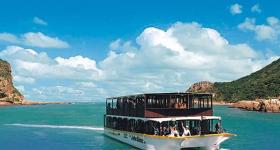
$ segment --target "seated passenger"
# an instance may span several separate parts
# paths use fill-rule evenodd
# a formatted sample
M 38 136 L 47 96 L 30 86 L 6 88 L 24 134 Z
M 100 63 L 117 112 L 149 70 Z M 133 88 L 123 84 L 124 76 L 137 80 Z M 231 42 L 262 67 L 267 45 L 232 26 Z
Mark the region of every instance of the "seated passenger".
M 194 128 L 194 134 L 197 135 L 201 135 L 201 128 L 202 127 L 198 126 Z
M 221 125 L 222 124 L 218 123 L 215 125 L 216 133 L 220 134 L 218 133 L 222 133 Z
M 174 105 L 174 108 L 178 109 L 179 107 L 179 103 L 177 101 Z
M 154 131 L 154 135 L 159 135 L 159 131 L 158 128 L 154 127 L 153 126 Z
M 174 137 L 174 134 L 173 127 L 169 127 L 170 133 L 168 136 Z
M 169 133 L 169 132 L 166 126 L 164 126 L 163 129 L 163 136 L 167 136 Z
M 163 129 L 162 125 L 160 125 L 159 134 L 161 137 L 163 134 Z
M 179 136 L 179 133 L 175 125 L 174 127 L 174 132 L 173 130 L 174 134 L 175 137 Z
M 176 137 L 179 136 L 179 132 L 177 130 L 175 125 L 174 127 L 170 127 L 171 132 L 170 132 L 169 136 L 175 137 L 174 136 Z
M 184 127 L 183 125 L 183 131 L 184 129 L 182 137 L 183 136 L 191 136 L 191 134 L 188 126 Z

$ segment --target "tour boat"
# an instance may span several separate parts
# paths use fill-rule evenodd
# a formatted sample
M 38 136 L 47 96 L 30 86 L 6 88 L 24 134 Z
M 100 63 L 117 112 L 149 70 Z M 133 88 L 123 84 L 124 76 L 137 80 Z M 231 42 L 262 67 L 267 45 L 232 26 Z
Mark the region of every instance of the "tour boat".
M 187 93 L 150 93 L 108 98 L 106 100 L 106 113 L 104 116 L 104 131 L 105 135 L 140 149 L 157 150 L 170 150 L 193 149 L 199 149 L 214 150 L 219 149 L 220 144 L 224 141 L 235 135 L 227 132 L 221 127 L 221 117 L 217 116 L 213 116 L 212 94 L 204 93 Z

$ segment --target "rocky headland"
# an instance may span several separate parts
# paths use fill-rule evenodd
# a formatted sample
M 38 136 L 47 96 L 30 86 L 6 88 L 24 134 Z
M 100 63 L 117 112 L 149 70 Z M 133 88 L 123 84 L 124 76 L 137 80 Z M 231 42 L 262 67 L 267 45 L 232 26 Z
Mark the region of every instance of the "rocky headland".
M 216 92 L 215 88 L 214 83 L 212 83 L 207 81 L 203 81 L 194 84 L 187 90 L 188 92 L 205 93 L 212 93 L 214 98 L 214 100 L 213 104 L 216 105 L 227 105 L 235 108 L 239 108 L 244 110 L 253 111 L 266 112 L 279 113 L 280 111 L 280 97 L 278 98 L 257 99 L 253 100 L 246 100 L 234 101 L 217 99 L 217 96 L 219 96 Z
M 25 99 L 23 95 L 17 90 L 13 84 L 12 71 L 11 67 L 9 63 L 5 61 L 0 59 L 0 106 L 22 105 L 35 105 L 54 104 L 64 104 L 61 102 L 37 102 L 26 100 Z
M 207 93 L 212 93 L 214 100 L 214 104 L 232 104 L 232 107 L 240 108 L 246 110 L 258 111 L 267 112 L 280 112 L 280 107 L 279 109 L 280 101 L 280 59 L 279 59 L 259 70 L 251 74 L 236 80 L 229 82 L 214 82 L 214 83 L 206 81 L 195 83 L 187 89 L 188 92 Z
M 193 84 L 187 91 L 187 92 L 204 93 L 212 93 L 214 98 L 214 100 L 213 104 L 216 105 L 227 105 L 235 108 L 239 108 L 244 110 L 253 111 L 265 112 L 280 113 L 280 97 L 276 98 L 272 98 L 249 100 L 237 100 L 239 101 L 233 100 L 227 100 L 219 99 L 219 93 L 215 93 L 217 92 L 214 85 L 216 84 L 207 81 L 203 81 Z
M 8 103 L 15 104 L 19 104 L 23 102 L 24 98 L 24 96 L 14 87 L 12 79 L 11 71 L 11 67 L 9 63 L 5 61 L 1 60 L 0 61 L 0 104 L 10 104 Z

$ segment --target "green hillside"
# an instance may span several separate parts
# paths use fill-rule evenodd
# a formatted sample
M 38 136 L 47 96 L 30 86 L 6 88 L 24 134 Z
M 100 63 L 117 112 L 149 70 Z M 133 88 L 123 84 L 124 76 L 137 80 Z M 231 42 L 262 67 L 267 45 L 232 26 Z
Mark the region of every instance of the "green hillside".
M 280 59 L 278 59 L 262 69 L 256 72 L 244 77 L 234 81 L 230 82 L 218 82 L 214 83 L 214 88 L 217 95 L 216 99 L 219 100 L 233 101 L 244 100 L 252 100 L 258 98 L 262 98 L 275 97 L 280 95 Z

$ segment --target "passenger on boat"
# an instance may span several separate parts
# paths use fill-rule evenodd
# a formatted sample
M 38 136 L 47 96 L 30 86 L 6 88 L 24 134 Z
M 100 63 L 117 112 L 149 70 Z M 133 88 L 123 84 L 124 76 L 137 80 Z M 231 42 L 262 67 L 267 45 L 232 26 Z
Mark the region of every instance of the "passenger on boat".
M 163 127 L 164 126 L 160 125 L 159 134 L 160 135 L 162 136 L 163 134 Z
M 177 104 L 176 102 L 176 108 L 178 109 L 182 109 L 186 108 L 186 104 L 182 102 L 178 102 Z
M 197 135 L 201 135 L 201 128 L 199 124 L 198 126 L 194 128 L 194 133 Z
M 168 136 L 174 137 L 174 132 L 173 127 L 169 127 L 170 133 Z
M 218 133 L 218 134 L 222 132 L 221 125 L 219 122 L 215 125 L 216 133 Z
M 153 126 L 154 127 L 152 127 L 154 131 L 154 135 L 160 135 L 160 133 L 159 129 Z
M 166 136 L 169 134 L 168 128 L 165 126 L 163 128 L 163 135 Z
M 179 136 L 179 132 L 177 130 L 175 125 L 174 127 L 170 127 L 170 131 L 171 131 L 169 135 L 169 136 L 174 137 L 175 135 L 175 137 Z
M 183 130 L 183 135 L 181 136 L 191 136 L 191 134 L 188 126 L 184 127 L 185 126 L 182 126 L 184 131 Z

